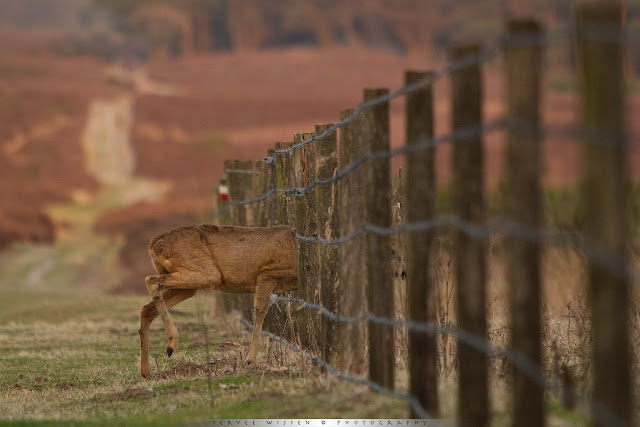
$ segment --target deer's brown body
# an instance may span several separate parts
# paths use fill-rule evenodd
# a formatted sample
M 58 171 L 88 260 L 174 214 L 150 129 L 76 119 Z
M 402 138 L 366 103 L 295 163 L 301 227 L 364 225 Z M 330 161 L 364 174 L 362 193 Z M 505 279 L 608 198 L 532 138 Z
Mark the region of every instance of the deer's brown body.
M 261 227 L 240 227 L 202 224 L 179 227 L 156 237 L 150 242 L 149 251 L 153 265 L 159 275 L 148 276 L 145 281 L 153 301 L 143 306 L 140 312 L 141 376 L 148 377 L 150 373 L 148 354 L 149 325 L 159 313 L 163 321 L 169 339 L 167 349 L 169 356 L 178 348 L 178 332 L 167 309 L 194 295 L 198 289 L 215 289 L 233 293 L 254 293 L 254 329 L 247 362 L 255 362 L 260 340 L 262 325 L 268 308 L 271 293 L 297 289 L 297 279 L 295 234 L 292 228 L 287 226 Z

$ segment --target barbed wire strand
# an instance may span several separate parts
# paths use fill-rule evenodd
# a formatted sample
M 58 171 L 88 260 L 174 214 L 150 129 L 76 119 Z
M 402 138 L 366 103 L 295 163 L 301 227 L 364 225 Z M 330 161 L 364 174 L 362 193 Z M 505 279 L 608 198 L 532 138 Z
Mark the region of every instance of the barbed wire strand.
M 594 414 L 598 420 L 606 425 L 625 426 L 624 421 L 607 407 L 595 401 L 590 401 L 558 378 L 555 384 L 545 378 L 544 370 L 521 352 L 517 350 L 500 349 L 494 346 L 487 340 L 454 325 L 440 326 L 436 324 L 386 318 L 374 315 L 368 312 L 358 316 L 345 316 L 335 313 L 320 305 L 311 303 L 295 297 L 281 297 L 276 294 L 271 294 L 271 303 L 278 301 L 298 304 L 302 306 L 319 312 L 329 319 L 344 323 L 368 321 L 387 326 L 396 327 L 404 327 L 409 330 L 434 335 L 439 334 L 452 336 L 490 357 L 497 357 L 506 359 L 541 387 L 554 393 L 572 393 L 587 407 L 594 409 Z M 297 353 L 301 354 L 316 365 L 320 365 L 333 375 L 341 379 L 351 382 L 366 385 L 381 393 L 389 395 L 409 402 L 418 415 L 424 419 L 431 418 L 414 396 L 385 388 L 365 378 L 350 376 L 338 371 L 321 358 L 317 356 L 312 356 L 289 342 L 284 338 L 267 331 L 262 331 L 262 335 L 281 342 Z M 253 325 L 238 313 L 242 321 L 249 329 L 253 330 Z
M 420 418 L 425 419 L 430 419 L 432 418 L 416 398 L 409 394 L 399 392 L 382 386 L 365 378 L 352 376 L 339 371 L 321 358 L 310 354 L 299 348 L 284 338 L 267 331 L 262 331 L 262 335 L 275 340 L 283 344 L 296 353 L 300 354 L 304 357 L 309 360 L 315 365 L 319 365 L 326 369 L 331 374 L 342 380 L 358 384 L 367 386 L 382 394 L 389 395 L 393 397 L 407 401 L 412 407 Z M 253 325 L 238 312 L 236 312 L 240 317 L 243 324 L 251 330 L 253 330 Z
M 430 220 L 398 224 L 394 226 L 386 227 L 367 224 L 360 227 L 350 234 L 333 240 L 328 240 L 318 235 L 306 236 L 296 233 L 296 238 L 309 243 L 316 243 L 328 246 L 342 245 L 370 232 L 383 236 L 397 235 L 403 232 L 425 231 L 438 228 L 452 227 L 475 239 L 489 239 L 493 234 L 499 233 L 543 246 L 553 246 L 567 249 L 582 250 L 588 259 L 596 265 L 608 271 L 620 279 L 624 280 L 629 278 L 629 274 L 626 260 L 613 252 L 582 235 L 578 232 L 570 230 L 566 231 L 547 230 L 514 221 L 502 216 L 493 217 L 487 225 L 482 225 L 468 221 L 456 215 L 451 214 L 434 218 Z
M 502 42 L 496 46 L 483 50 L 477 54 L 470 55 L 458 61 L 453 62 L 440 70 L 434 72 L 428 77 L 414 83 L 407 85 L 388 94 L 376 98 L 363 103 L 348 117 L 331 126 L 323 132 L 313 136 L 309 139 L 293 145 L 287 148 L 279 149 L 274 149 L 274 154 L 285 154 L 317 141 L 336 132 L 337 130 L 352 122 L 367 110 L 368 110 L 402 96 L 415 92 L 453 72 L 470 66 L 482 63 L 494 58 L 504 49 Z
M 546 31 L 542 33 L 532 32 L 500 37 L 489 47 L 483 47 L 479 52 L 450 63 L 439 70 L 435 71 L 425 78 L 413 83 L 402 87 L 394 91 L 363 103 L 348 117 L 331 126 L 323 132 L 303 141 L 286 148 L 273 150 L 275 154 L 282 154 L 290 152 L 317 141 L 336 132 L 340 128 L 352 122 L 365 111 L 374 107 L 415 92 L 456 71 L 493 60 L 508 47 L 521 46 L 535 46 L 547 47 L 561 40 L 570 39 L 573 35 L 572 28 L 568 26 Z M 583 31 L 585 39 L 598 40 L 608 42 L 615 42 L 623 44 L 634 39 L 626 30 L 612 30 L 610 25 L 603 24 L 592 24 Z
M 372 153 L 368 152 L 362 155 L 355 160 L 348 166 L 330 178 L 315 181 L 305 187 L 273 188 L 266 192 L 261 196 L 256 198 L 244 200 L 229 200 L 228 205 L 243 205 L 260 203 L 278 194 L 291 194 L 295 196 L 302 196 L 308 193 L 319 185 L 327 185 L 338 181 L 356 171 L 368 161 L 382 159 L 391 158 L 403 154 L 421 151 L 430 148 L 434 148 L 445 143 L 456 142 L 463 142 L 467 139 L 501 129 L 506 127 L 506 120 L 503 118 L 498 118 L 484 125 L 478 125 L 462 128 L 445 135 L 433 138 L 429 138 L 415 144 L 402 146 L 389 150 Z M 213 214 L 215 218 L 220 215 Z
M 237 174 L 255 174 L 256 172 L 255 170 L 249 169 L 229 169 L 225 168 L 222 170 L 226 173 Z
M 327 185 L 338 181 L 355 172 L 368 161 L 380 159 L 392 158 L 396 156 L 425 150 L 449 143 L 462 142 L 466 139 L 496 131 L 507 130 L 529 135 L 537 135 L 542 139 L 570 137 L 562 140 L 568 143 L 582 138 L 594 144 L 617 147 L 619 144 L 614 140 L 622 136 L 620 132 L 597 130 L 590 131 L 585 128 L 576 129 L 566 126 L 550 126 L 539 129 L 533 124 L 517 119 L 502 117 L 493 120 L 486 124 L 467 127 L 456 130 L 448 134 L 423 140 L 414 144 L 397 147 L 393 149 L 374 153 L 368 152 L 359 157 L 331 178 L 314 181 L 306 187 L 272 188 L 259 197 L 242 200 L 230 200 L 227 204 L 238 205 L 257 204 L 279 194 L 291 194 L 295 196 L 303 196 L 319 185 Z M 626 148 L 640 148 L 640 135 L 628 133 L 626 137 L 627 143 Z M 613 138 L 615 143 L 601 142 Z M 221 214 L 217 211 L 213 215 L 215 219 Z M 235 174 L 238 170 L 224 170 Z M 247 170 L 239 170 L 242 174 Z
M 531 32 L 507 36 L 501 36 L 489 47 L 481 47 L 479 52 L 467 56 L 458 60 L 451 62 L 439 70 L 433 71 L 428 77 L 402 87 L 390 93 L 362 103 L 350 116 L 336 123 L 321 133 L 313 136 L 309 139 L 298 143 L 286 148 L 273 150 L 275 154 L 281 154 L 288 153 L 304 146 L 315 142 L 334 133 L 340 128 L 352 122 L 360 115 L 367 110 L 395 99 L 418 91 L 453 73 L 468 67 L 493 60 L 509 46 L 527 46 L 534 45 L 545 46 L 562 39 L 567 38 L 571 33 L 565 29 L 543 34 Z

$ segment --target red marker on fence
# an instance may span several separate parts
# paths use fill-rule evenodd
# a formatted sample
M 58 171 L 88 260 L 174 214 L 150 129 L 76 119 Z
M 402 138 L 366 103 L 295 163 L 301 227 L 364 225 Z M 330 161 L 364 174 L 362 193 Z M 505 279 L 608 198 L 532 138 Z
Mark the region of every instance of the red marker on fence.
M 215 201 L 215 205 L 216 213 L 215 215 L 217 224 L 229 224 L 230 220 L 230 215 L 228 203 L 230 198 L 229 195 L 229 189 L 226 177 L 223 177 L 215 188 L 215 192 L 217 193 L 217 201 Z
M 225 184 L 219 184 L 217 188 L 218 198 L 219 202 L 220 201 L 226 202 L 229 201 L 229 193 L 228 186 Z

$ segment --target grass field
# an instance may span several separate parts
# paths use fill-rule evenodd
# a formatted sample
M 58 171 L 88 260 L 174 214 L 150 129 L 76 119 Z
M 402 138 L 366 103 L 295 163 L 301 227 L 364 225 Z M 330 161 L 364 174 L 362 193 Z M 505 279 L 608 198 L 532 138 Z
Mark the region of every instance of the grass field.
M 20 420 L 28 424 L 35 420 L 52 421 L 106 421 L 149 424 L 177 423 L 209 418 L 368 417 L 386 416 L 403 417 L 406 409 L 398 401 L 373 394 L 367 390 L 326 379 L 317 369 L 295 357 L 279 356 L 274 347 L 270 363 L 251 369 L 245 368 L 240 359 L 248 347 L 248 333 L 240 328 L 236 318 L 214 322 L 210 312 L 195 306 L 214 305 L 211 297 L 204 295 L 185 303 L 175 314 L 181 333 L 181 350 L 169 360 L 163 352 L 166 339 L 159 323 L 152 330 L 152 360 L 154 380 L 140 379 L 137 328 L 137 309 L 147 300 L 141 297 L 77 296 L 22 292 L 18 294 L 3 288 L 0 292 L 0 340 L 2 369 L 0 373 L 0 412 L 4 420 Z M 208 324 L 206 345 L 198 315 L 204 315 Z

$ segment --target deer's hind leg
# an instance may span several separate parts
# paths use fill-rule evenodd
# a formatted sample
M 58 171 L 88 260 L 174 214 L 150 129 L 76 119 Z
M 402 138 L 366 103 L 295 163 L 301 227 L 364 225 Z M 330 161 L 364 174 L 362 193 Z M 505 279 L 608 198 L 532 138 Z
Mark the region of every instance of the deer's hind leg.
M 163 321 L 168 338 L 167 355 L 170 357 L 177 348 L 179 337 L 178 330 L 169 313 L 162 295 L 164 291 L 175 290 L 193 290 L 213 288 L 221 283 L 221 275 L 218 269 L 214 267 L 213 269 L 207 269 L 212 274 L 205 278 L 200 272 L 176 272 L 151 276 L 148 276 L 145 280 L 146 285 L 156 308 Z
M 154 302 L 149 302 L 140 309 L 140 327 L 138 331 L 140 336 L 140 363 L 141 375 L 146 378 L 150 377 L 149 356 L 149 329 L 152 322 L 158 315 L 158 311 Z M 164 304 L 169 308 L 193 296 L 197 290 L 181 290 L 175 289 L 167 291 L 163 295 Z

